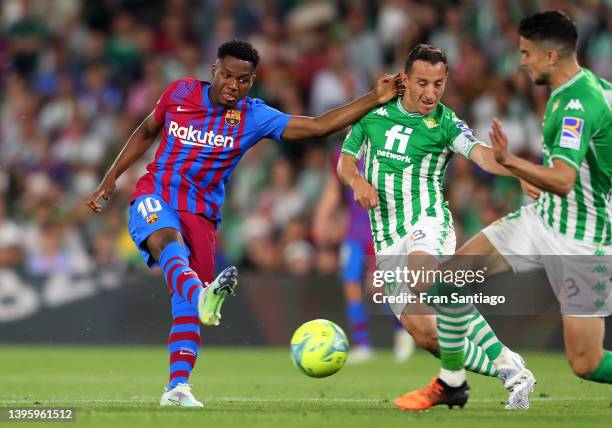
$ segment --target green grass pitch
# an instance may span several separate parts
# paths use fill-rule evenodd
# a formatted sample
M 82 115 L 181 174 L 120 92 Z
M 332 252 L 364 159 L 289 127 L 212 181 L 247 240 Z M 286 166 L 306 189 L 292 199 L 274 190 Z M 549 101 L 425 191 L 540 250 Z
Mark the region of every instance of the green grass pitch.
M 471 399 L 466 408 L 449 410 L 442 406 L 419 414 L 399 411 L 392 406 L 394 396 L 427 384 L 438 369 L 438 361 L 424 352 L 417 353 L 408 363 L 397 365 L 388 351 L 379 351 L 372 362 L 343 368 L 338 374 L 326 379 L 309 379 L 291 365 L 287 349 L 237 348 L 204 348 L 191 380 L 196 397 L 205 402 L 205 409 L 159 408 L 158 403 L 166 377 L 166 353 L 162 347 L 34 347 L 0 346 L 0 407 L 30 407 L 63 406 L 76 408 L 76 425 L 100 427 L 276 427 L 434 427 L 446 426 L 461 427 L 491 426 L 500 427 L 607 426 L 612 418 L 612 390 L 611 386 L 582 381 L 572 375 L 562 354 L 524 353 L 538 380 L 530 411 L 505 411 L 502 403 L 506 395 L 499 380 L 470 374 Z

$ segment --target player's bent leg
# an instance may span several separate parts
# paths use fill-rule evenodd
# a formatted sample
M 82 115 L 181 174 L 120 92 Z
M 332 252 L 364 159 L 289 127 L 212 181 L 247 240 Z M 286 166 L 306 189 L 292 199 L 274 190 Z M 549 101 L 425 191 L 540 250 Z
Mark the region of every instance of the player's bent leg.
M 200 279 L 204 281 L 205 287 L 200 294 L 196 303 L 202 323 L 206 325 L 218 325 L 221 318 L 221 308 L 227 296 L 235 294 L 237 283 L 238 273 L 235 267 L 228 267 L 213 280 L 216 243 L 217 239 L 215 223 L 201 215 L 182 211 L 178 213 L 182 230 L 182 237 L 190 250 L 189 261 L 190 266 Z
M 398 398 L 395 402 L 400 408 L 410 410 L 423 410 L 434 405 L 443 404 L 455 404 L 463 406 L 467 400 L 469 389 L 466 382 L 464 364 L 464 345 L 468 324 L 467 319 L 463 314 L 465 308 L 461 305 L 441 302 L 435 306 L 438 311 L 436 319 L 436 328 L 440 354 L 441 368 L 438 377 L 428 386 L 420 390 L 412 392 Z M 408 258 L 408 265 L 412 271 L 421 271 L 426 272 L 435 271 L 439 264 L 435 256 L 425 251 L 416 250 L 409 253 Z M 435 289 L 425 282 L 410 285 L 420 294 L 425 292 L 429 294 Z
M 479 348 L 472 351 L 466 349 L 466 365 L 472 365 L 476 364 L 476 368 L 491 374 L 497 374 L 510 394 L 506 405 L 506 409 L 529 409 L 529 395 L 533 390 L 536 381 L 533 375 L 526 367 L 523 358 L 502 344 L 481 314 L 474 307 L 474 313 L 470 319 L 466 338 Z M 453 257 L 441 264 L 440 269 L 444 271 L 449 270 L 482 270 L 486 267 L 486 277 L 511 270 L 511 266 L 501 255 L 494 243 L 498 241 L 496 233 L 506 233 L 503 225 L 495 228 L 489 227 L 462 246 Z M 493 367 L 478 363 L 481 348 L 491 362 Z M 491 234 L 493 240 L 489 239 Z
M 182 235 L 174 228 L 163 228 L 151 234 L 146 240 L 145 244 L 151 256 L 157 257 L 158 262 L 164 273 L 164 277 L 171 290 L 197 308 L 201 322 L 206 326 L 219 325 L 221 317 L 221 307 L 227 296 L 234 295 L 237 284 L 238 274 L 237 268 L 233 266 L 227 268 L 219 274 L 206 288 L 194 270 L 189 265 L 189 252 L 183 244 Z
M 187 249 L 181 242 L 182 240 L 169 241 L 169 242 L 162 247 L 158 259 L 158 263 L 163 272 L 164 278 L 171 291 L 187 301 L 195 308 L 204 290 L 204 285 L 190 265 L 189 260 L 189 253 Z M 147 243 L 153 239 L 158 238 L 157 235 L 169 229 L 164 229 L 152 235 L 147 241 Z
M 566 354 L 569 364 L 573 372 L 578 376 L 585 379 L 605 383 L 612 383 L 612 352 L 603 350 L 603 342 L 605 330 L 605 326 L 604 319 L 599 317 L 589 317 L 563 316 L 564 337 Z
M 402 324 L 406 330 L 414 337 L 416 345 L 429 352 L 438 359 L 440 356 L 436 331 L 435 316 L 433 315 L 402 314 L 401 319 Z M 479 374 L 492 377 L 499 377 L 499 372 L 495 365 L 494 366 L 481 347 L 476 345 L 467 337 L 464 343 L 464 366 L 466 370 Z
M 506 409 L 529 409 L 529 395 L 533 390 L 536 380 L 532 373 L 528 370 L 522 357 L 505 346 L 497 339 L 486 320 L 478 313 L 472 321 L 468 333 L 468 338 L 477 344 L 481 345 L 489 358 L 498 370 L 498 376 L 509 393 Z M 482 269 L 486 267 L 486 277 L 512 270 L 512 266 L 501 255 L 500 251 L 509 252 L 500 247 L 500 242 L 506 242 L 508 234 L 516 236 L 513 227 L 521 227 L 511 222 L 503 220 L 495 226 L 489 226 L 461 247 L 453 258 L 443 264 L 442 269 Z
M 191 269 L 189 259 L 190 250 L 185 244 L 182 235 L 182 229 L 178 213 L 167 204 L 162 198 L 155 194 L 141 196 L 131 204 L 128 228 L 131 237 L 141 252 L 148 266 L 153 267 L 159 265 L 164 273 L 164 278 L 172 293 L 176 293 L 182 298 L 186 299 L 194 308 L 203 289 L 203 285 L 197 274 Z

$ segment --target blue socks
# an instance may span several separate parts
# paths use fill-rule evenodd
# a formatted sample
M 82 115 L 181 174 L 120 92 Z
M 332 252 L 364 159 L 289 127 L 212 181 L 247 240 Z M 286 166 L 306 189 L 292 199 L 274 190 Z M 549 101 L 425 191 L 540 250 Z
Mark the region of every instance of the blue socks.
M 196 308 L 199 296 L 203 289 L 203 285 L 198 276 L 189 266 L 189 261 L 186 249 L 182 245 L 177 242 L 171 242 L 165 246 L 161 253 L 159 260 L 159 264 L 163 271 L 165 281 L 173 292 L 190 303 Z
M 363 301 L 347 302 L 347 313 L 349 322 L 351 326 L 351 341 L 352 345 L 371 347 L 368 326 L 368 318 L 364 310 Z
M 192 308 L 189 303 L 175 294 L 172 298 L 173 323 L 168 340 L 168 350 L 170 363 L 169 376 L 169 383 L 166 390 L 171 390 L 180 383 L 188 383 L 188 379 L 196 362 L 201 344 L 200 329 L 200 320 L 197 311 Z

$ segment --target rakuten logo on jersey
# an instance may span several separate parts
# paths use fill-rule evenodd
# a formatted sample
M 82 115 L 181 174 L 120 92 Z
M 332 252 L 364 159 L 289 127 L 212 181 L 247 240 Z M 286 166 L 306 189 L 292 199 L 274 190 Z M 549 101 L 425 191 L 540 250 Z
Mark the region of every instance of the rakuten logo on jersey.
M 225 147 L 233 148 L 234 144 L 234 138 L 230 136 L 226 136 L 214 134 L 212 131 L 205 132 L 190 125 L 189 127 L 180 127 L 177 122 L 171 121 L 167 135 L 179 138 L 182 143 L 186 145 L 192 145 L 204 147 L 209 146 L 220 147 L 227 148 Z

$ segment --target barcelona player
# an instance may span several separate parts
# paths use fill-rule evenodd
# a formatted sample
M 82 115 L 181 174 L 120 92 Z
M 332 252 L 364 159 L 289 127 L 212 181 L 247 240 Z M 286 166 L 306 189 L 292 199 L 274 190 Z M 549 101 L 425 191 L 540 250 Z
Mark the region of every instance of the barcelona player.
M 198 356 L 200 345 L 200 322 L 207 326 L 219 324 L 221 307 L 226 297 L 235 291 L 238 273 L 235 267 L 226 268 L 213 281 L 213 265 L 217 228 L 220 223 L 226 183 L 237 164 L 246 151 L 263 138 L 290 141 L 323 136 L 344 128 L 377 105 L 397 96 L 396 76 L 384 76 L 377 81 L 374 90 L 353 102 L 315 117 L 291 116 L 269 107 L 261 99 L 253 99 L 246 96 L 254 81 L 259 58 L 258 52 L 248 43 L 236 40 L 221 44 L 216 61 L 212 66 L 212 83 L 183 77 L 166 88 L 153 111 L 136 129 L 105 175 L 98 189 L 86 202 L 95 213 L 102 210 L 100 199 L 108 200 L 120 175 L 147 151 L 161 134 L 161 140 L 153 160 L 137 183 L 131 202 L 129 229 L 132 238 L 150 267 L 159 266 L 170 289 L 173 320 L 168 343 L 170 362 L 169 382 L 159 404 L 163 406 L 203 407 L 202 403 L 195 399 L 187 382 Z

